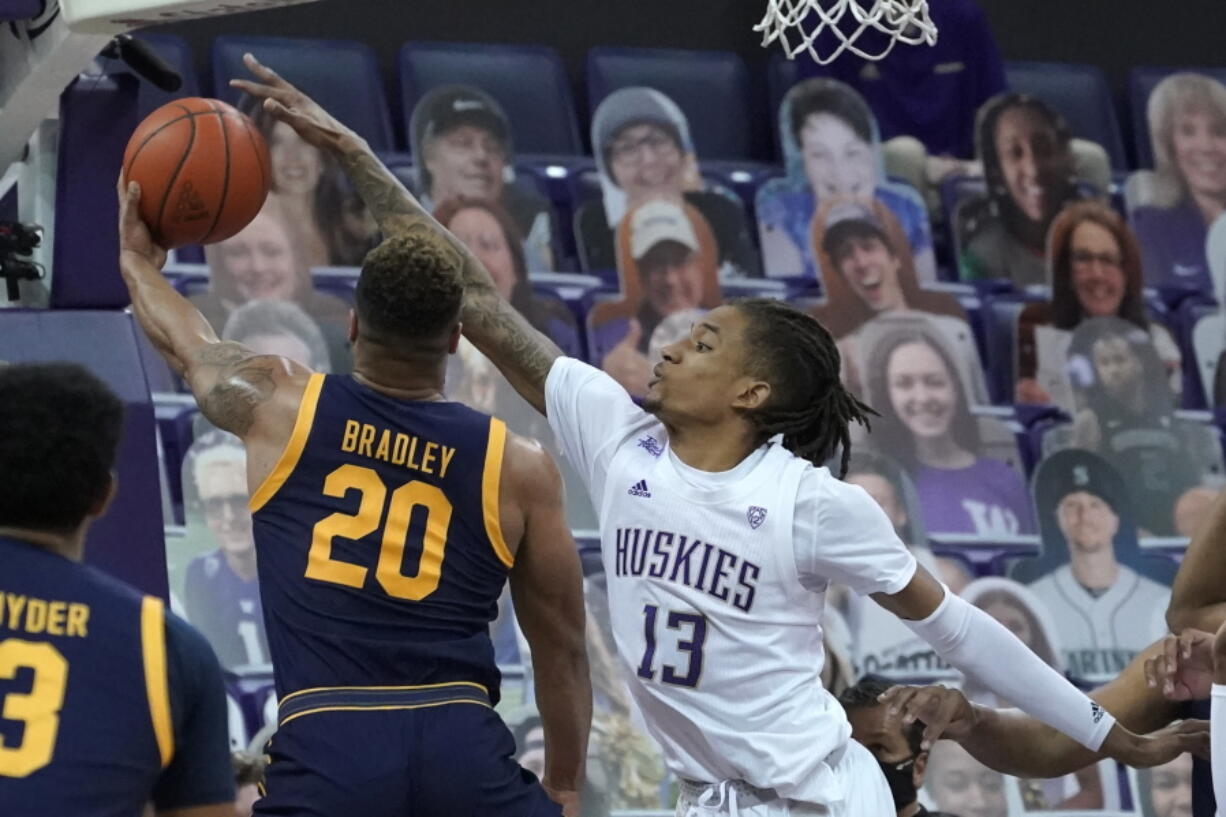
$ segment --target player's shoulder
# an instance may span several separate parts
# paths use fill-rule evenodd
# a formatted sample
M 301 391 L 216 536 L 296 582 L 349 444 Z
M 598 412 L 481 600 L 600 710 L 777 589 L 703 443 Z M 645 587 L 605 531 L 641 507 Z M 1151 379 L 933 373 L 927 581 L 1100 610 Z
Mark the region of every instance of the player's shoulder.
M 523 488 L 530 491 L 534 489 L 539 490 L 560 482 L 559 471 L 553 456 L 544 445 L 537 439 L 507 430 L 503 459 L 503 480 L 513 488 Z
M 849 500 L 855 502 L 857 492 L 863 491 L 858 486 L 847 483 L 834 476 L 827 466 L 819 466 L 804 460 L 800 476 L 799 493 L 800 499 L 826 503 L 837 503 Z M 793 455 L 795 459 L 801 459 Z
M 214 651 L 204 636 L 184 619 L 166 608 L 164 612 L 164 627 L 167 652 L 179 664 L 180 668 L 190 673 L 220 671 Z
M 604 371 L 578 359 L 560 355 L 552 364 L 546 383 L 547 413 L 555 418 L 557 413 L 568 414 L 572 423 L 599 427 L 598 431 L 614 433 L 628 426 L 658 423 L 650 414 L 636 404 L 624 387 Z
M 104 598 L 115 605 L 140 606 L 147 595 L 136 588 L 90 565 L 72 563 L 69 567 L 73 579 L 81 588 L 85 588 L 93 595 L 99 598 Z

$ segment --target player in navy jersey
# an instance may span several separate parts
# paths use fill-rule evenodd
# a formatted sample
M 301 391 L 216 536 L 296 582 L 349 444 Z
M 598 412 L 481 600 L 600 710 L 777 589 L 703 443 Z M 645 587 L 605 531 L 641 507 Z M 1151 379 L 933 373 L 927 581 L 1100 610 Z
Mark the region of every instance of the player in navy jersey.
M 80 563 L 89 524 L 104 513 L 116 489 L 112 474 L 122 423 L 122 403 L 95 376 L 76 364 L 26 364 L 0 367 L 0 474 L 7 476 L 0 505 L 0 814 L 87 817 L 141 817 L 151 802 L 160 817 L 233 817 L 234 790 L 226 728 L 225 695 L 218 663 L 203 638 L 164 608 L 164 603 Z
M 463 282 L 455 254 L 441 252 L 433 236 L 384 220 L 385 241 L 364 260 L 349 330 L 354 359 L 353 375 L 324 376 L 283 358 L 257 355 L 237 344 L 220 342 L 206 321 L 159 273 L 166 257 L 136 213 L 140 189 L 120 182 L 121 266 L 140 325 L 175 370 L 185 377 L 207 419 L 241 438 L 246 448 L 260 588 L 279 704 L 279 728 L 271 742 L 266 794 L 255 814 L 270 815 L 576 815 L 591 712 L 580 562 L 566 522 L 559 473 L 539 443 L 511 434 L 501 421 L 444 399 L 442 392 L 447 357 L 458 348 Z M 495 712 L 500 683 L 488 630 L 508 575 L 518 619 L 530 646 L 547 751 L 543 787 L 513 760 L 513 738 Z M 262 83 L 236 83 L 249 92 L 295 104 L 296 91 L 248 56 L 248 65 Z M 331 119 L 331 137 L 355 142 L 340 161 L 352 177 L 369 158 L 360 140 Z

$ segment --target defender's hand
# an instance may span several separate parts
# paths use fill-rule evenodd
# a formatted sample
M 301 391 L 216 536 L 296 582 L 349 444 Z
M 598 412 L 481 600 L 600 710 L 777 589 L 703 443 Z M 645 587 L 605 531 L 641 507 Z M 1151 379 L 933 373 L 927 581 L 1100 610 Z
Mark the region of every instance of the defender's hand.
M 336 119 L 312 99 L 248 53 L 244 55 L 244 63 L 258 81 L 234 79 L 229 84 L 263 101 L 264 109 L 278 119 L 289 125 L 308 143 L 323 150 L 334 151 L 342 150 L 346 140 L 356 138 L 351 130 Z
M 879 697 L 880 702 L 887 705 L 887 718 L 908 725 L 918 720 L 926 725 L 923 735 L 922 750 L 929 750 L 938 739 L 947 738 L 956 740 L 970 734 L 979 720 L 974 708 L 961 691 L 938 685 L 920 687 L 906 686 L 893 686 Z
M 1214 659 L 1213 655 L 1214 635 L 1197 630 L 1187 628 L 1180 636 L 1169 635 L 1164 638 L 1162 653 L 1146 659 L 1144 666 L 1145 677 L 1150 688 L 1160 689 L 1166 698 L 1177 701 L 1196 700 L 1209 697 L 1213 680 Z
M 1172 724 L 1148 735 L 1141 736 L 1133 734 L 1117 723 L 1113 727 L 1100 750 L 1108 756 L 1129 766 L 1140 768 L 1149 768 L 1167 763 L 1186 752 L 1205 757 L 1209 755 L 1210 737 L 1209 722 L 1202 720 L 1189 720 Z
M 134 254 L 161 271 L 167 259 L 167 251 L 154 240 L 148 226 L 139 215 L 140 187 L 136 182 L 125 183 L 122 173 L 116 185 L 119 205 L 119 236 L 121 261 L 126 253 Z

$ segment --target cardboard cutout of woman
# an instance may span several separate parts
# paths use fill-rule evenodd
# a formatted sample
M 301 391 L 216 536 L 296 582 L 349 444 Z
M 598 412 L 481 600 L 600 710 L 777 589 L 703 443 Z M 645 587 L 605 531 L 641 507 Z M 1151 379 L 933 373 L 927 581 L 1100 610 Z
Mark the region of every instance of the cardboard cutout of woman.
M 1098 684 L 1114 678 L 1138 653 L 1166 632 L 1164 616 L 1176 565 L 1165 557 L 1143 556 L 1138 546 L 1136 528 L 1131 511 L 1135 500 L 1118 472 L 1104 459 L 1089 451 L 1068 449 L 1044 459 L 1035 470 L 1033 488 L 1042 545 L 1040 556 L 1015 563 L 1009 577 L 1028 585 L 1056 623 L 1066 669 L 1074 678 Z
M 1072 398 L 1065 363 L 1073 332 L 1084 320 L 1100 317 L 1118 317 L 1148 332 L 1161 359 L 1172 389 L 1178 395 L 1182 388 L 1181 352 L 1167 328 L 1147 317 L 1145 309 L 1140 248 L 1130 228 L 1110 206 L 1097 201 L 1081 201 L 1067 205 L 1051 224 L 1047 250 L 1052 300 L 1027 305 L 1018 316 L 1018 332 L 1016 402 L 1068 406 Z
M 307 143 L 288 125 L 277 120 L 256 99 L 246 109 L 268 144 L 272 175 L 271 197 L 275 198 L 288 222 L 296 231 L 301 254 L 309 267 L 338 266 L 360 266 L 366 253 L 378 243 L 378 226 L 333 156 Z
M 1003 279 L 1020 288 L 1046 284 L 1045 241 L 1050 224 L 1062 207 L 1077 196 L 1070 132 L 1064 120 L 1043 102 L 1026 94 L 1006 93 L 993 98 L 980 110 L 976 127 L 977 152 L 983 164 L 988 194 L 961 204 L 954 218 L 962 280 Z
M 1146 282 L 1152 286 L 1180 286 L 1210 292 L 1209 268 L 1204 254 L 1207 229 L 1226 209 L 1226 86 L 1207 76 L 1191 73 L 1176 73 L 1161 80 L 1152 92 L 1147 105 L 1147 118 L 1155 159 L 1155 171 L 1137 171 L 1126 184 L 1126 200 L 1130 217 L 1142 247 Z
M 824 282 L 825 300 L 813 313 L 838 341 L 845 385 L 858 396 L 863 396 L 865 363 L 860 338 L 868 322 L 888 317 L 896 318 L 909 314 L 925 314 L 940 329 L 955 351 L 962 377 L 970 386 L 971 401 L 980 405 L 990 402 L 978 351 L 965 311 L 954 296 L 921 289 L 916 279 L 913 260 L 907 250 L 907 241 L 891 211 L 878 200 L 868 210 L 852 202 L 832 200 L 821 203 L 812 223 L 813 244 L 818 250 L 821 266 L 826 272 Z
M 812 222 L 820 204 L 834 199 L 854 201 L 869 209 L 876 199 L 889 209 L 901 226 L 921 284 L 936 281 L 936 267 L 928 215 L 919 193 L 907 186 L 889 182 L 885 174 L 876 121 L 862 97 L 852 88 L 833 79 L 810 79 L 795 85 L 785 96 L 779 111 L 779 126 L 786 164 L 786 176 L 765 183 L 755 197 L 765 272 L 770 277 L 807 278 L 822 282 L 826 273 L 812 239 Z
M 492 277 L 499 293 L 537 329 L 551 339 L 568 355 L 578 355 L 580 348 L 575 317 L 559 298 L 547 298 L 534 291 L 530 278 L 524 247 L 518 236 L 516 223 L 509 212 L 496 201 L 488 199 L 457 198 L 440 203 L 432 215 L 475 255 Z
M 973 416 L 964 381 L 940 329 L 923 316 L 908 316 L 907 320 L 871 322 L 871 336 L 865 338 L 868 399 L 881 416 L 874 419 L 868 444 L 896 458 L 914 482 L 928 528 L 932 533 L 973 534 L 983 537 L 1010 537 L 1034 532 L 1033 516 L 1024 480 L 1015 464 L 1019 460 L 1013 435 L 996 418 Z
M 1209 474 L 1222 472 L 1220 446 L 1210 429 L 1175 417 L 1175 399 L 1167 383 L 1164 369 L 1148 333 L 1123 319 L 1109 317 L 1086 320 L 1072 334 L 1067 363 L 1073 390 L 1075 414 L 1071 434 L 1061 428 L 1066 444 L 1098 453 L 1136 484 L 1136 520 L 1149 536 L 1175 535 L 1175 508 L 1183 494 L 1199 485 Z
M 612 269 L 619 262 L 615 238 L 627 212 L 652 199 L 664 199 L 693 208 L 707 222 L 715 239 L 720 278 L 759 277 L 762 270 L 749 233 L 749 223 L 742 201 L 731 191 L 706 183 L 700 173 L 688 123 L 681 109 L 663 93 L 643 86 L 619 89 L 601 101 L 592 119 L 592 141 L 603 194 L 601 199 L 582 204 L 576 213 L 575 228 L 586 270 Z
M 1226 369 L 1223 365 L 1226 360 L 1226 306 L 1198 320 L 1193 330 L 1193 343 L 1204 392 L 1213 408 L 1226 407 Z M 1213 294 L 1218 305 L 1226 305 L 1226 213 L 1216 219 L 1208 232 L 1206 243 L 1206 254 L 1213 284 Z

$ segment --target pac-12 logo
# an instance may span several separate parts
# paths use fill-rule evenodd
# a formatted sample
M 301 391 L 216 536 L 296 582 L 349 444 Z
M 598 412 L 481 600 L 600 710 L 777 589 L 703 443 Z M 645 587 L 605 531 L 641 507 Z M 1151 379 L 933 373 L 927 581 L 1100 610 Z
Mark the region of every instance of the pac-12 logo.
M 750 506 L 747 511 L 747 519 L 752 529 L 756 529 L 760 527 L 766 519 L 767 513 L 767 509 L 757 506 Z

